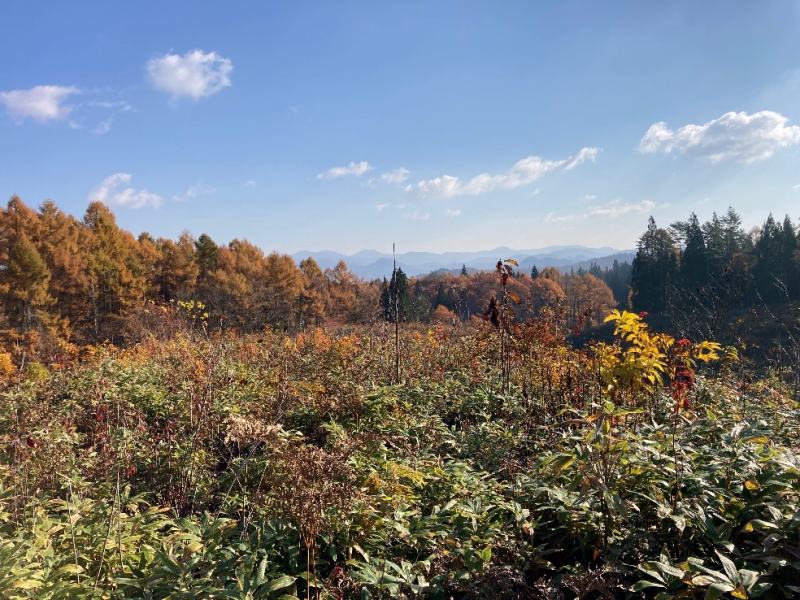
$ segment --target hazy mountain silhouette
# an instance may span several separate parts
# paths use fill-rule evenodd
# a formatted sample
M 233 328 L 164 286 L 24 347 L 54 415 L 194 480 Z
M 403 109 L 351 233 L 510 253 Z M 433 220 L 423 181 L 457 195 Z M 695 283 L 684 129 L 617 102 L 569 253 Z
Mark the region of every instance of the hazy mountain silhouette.
M 493 269 L 497 261 L 502 258 L 515 258 L 520 264 L 520 269 L 529 272 L 534 264 L 540 269 L 547 267 L 556 267 L 562 269 L 587 267 L 596 261 L 602 267 L 611 265 L 615 259 L 621 262 L 633 260 L 634 250 L 619 250 L 609 247 L 594 248 L 577 245 L 564 245 L 532 249 L 517 250 L 506 247 L 501 247 L 480 251 L 434 253 L 430 252 L 410 252 L 397 254 L 397 265 L 410 276 L 422 275 L 435 271 L 459 271 L 464 264 L 469 271 Z M 349 255 L 333 251 L 301 251 L 292 255 L 297 262 L 312 255 L 322 269 L 334 267 L 340 260 L 344 260 L 352 272 L 367 280 L 391 275 L 393 260 L 391 254 L 368 249 Z

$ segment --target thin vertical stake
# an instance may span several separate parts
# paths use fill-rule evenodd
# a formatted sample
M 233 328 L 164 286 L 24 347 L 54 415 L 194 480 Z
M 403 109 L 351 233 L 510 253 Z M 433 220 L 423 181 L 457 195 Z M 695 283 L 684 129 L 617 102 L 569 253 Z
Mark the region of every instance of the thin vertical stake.
M 399 321 L 400 317 L 399 312 L 399 294 L 396 261 L 396 251 L 395 244 L 393 241 L 393 268 L 394 296 L 395 337 L 395 382 L 400 383 L 400 364 L 399 341 Z

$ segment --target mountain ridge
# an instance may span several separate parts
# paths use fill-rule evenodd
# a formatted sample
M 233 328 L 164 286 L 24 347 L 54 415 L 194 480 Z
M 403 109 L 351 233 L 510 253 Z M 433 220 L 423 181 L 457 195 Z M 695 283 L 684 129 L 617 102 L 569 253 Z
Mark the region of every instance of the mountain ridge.
M 469 271 L 492 270 L 498 259 L 513 258 L 519 262 L 521 270 L 529 271 L 535 263 L 538 268 L 553 267 L 564 269 L 586 267 L 594 262 L 608 267 L 615 259 L 621 262 L 632 260 L 635 250 L 620 250 L 610 247 L 592 247 L 577 245 L 558 245 L 532 249 L 514 249 L 502 246 L 487 250 L 436 252 L 413 251 L 396 254 L 397 266 L 411 276 L 419 276 L 438 271 L 454 271 L 466 266 Z M 330 250 L 311 251 L 301 250 L 291 256 L 298 262 L 308 257 L 313 257 L 323 269 L 334 267 L 340 260 L 344 260 L 352 272 L 365 279 L 383 278 L 390 275 L 395 261 L 392 254 L 366 248 L 350 255 Z

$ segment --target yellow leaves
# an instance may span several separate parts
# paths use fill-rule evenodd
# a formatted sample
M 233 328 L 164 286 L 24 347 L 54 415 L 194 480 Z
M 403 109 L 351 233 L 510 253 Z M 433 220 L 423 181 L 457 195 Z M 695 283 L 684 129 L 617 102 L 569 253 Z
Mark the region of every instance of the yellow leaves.
M 733 346 L 728 346 L 723 349 L 723 356 L 725 360 L 732 362 L 739 361 L 739 354 L 737 349 Z
M 4 352 L 0 352 L 0 379 L 13 375 L 16 369 L 12 361 L 10 353 Z
M 720 360 L 722 349 L 720 344 L 710 341 L 703 341 L 693 345 L 686 338 L 678 341 L 672 336 L 662 333 L 651 333 L 640 315 L 631 312 L 614 309 L 605 319 L 604 323 L 614 322 L 614 334 L 619 341 L 614 345 L 601 344 L 596 347 L 596 355 L 599 361 L 601 375 L 612 393 L 616 390 L 627 389 L 634 393 L 642 389 L 653 392 L 658 386 L 664 385 L 665 375 L 670 374 L 680 366 L 685 374 L 688 369 L 693 378 L 694 366 L 692 359 L 705 363 Z M 734 349 L 725 349 L 726 356 L 736 354 Z
M 749 597 L 745 589 L 740 585 L 730 592 L 732 597 L 737 598 L 741 600 L 745 600 Z
M 751 479 L 748 479 L 744 481 L 744 487 L 749 491 L 755 491 L 759 489 L 760 488 L 759 484 L 755 481 Z
M 720 359 L 720 353 L 722 347 L 718 342 L 703 341 L 694 345 L 692 349 L 692 357 L 705 363 L 718 360 Z
M 742 442 L 746 443 L 757 444 L 768 444 L 770 440 L 767 436 L 761 435 L 753 435 L 743 438 L 742 437 Z

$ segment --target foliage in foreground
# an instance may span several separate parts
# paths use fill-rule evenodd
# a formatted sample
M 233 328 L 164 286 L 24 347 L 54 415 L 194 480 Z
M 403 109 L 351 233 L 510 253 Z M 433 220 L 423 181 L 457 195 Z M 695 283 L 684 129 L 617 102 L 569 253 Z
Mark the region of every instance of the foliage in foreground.
M 651 334 L 639 316 L 616 313 L 619 342 L 581 353 L 568 348 L 553 324 L 541 319 L 515 329 L 510 337 L 510 382 L 505 392 L 496 329 L 438 328 L 405 332 L 401 340 L 403 383 L 391 386 L 393 340 L 382 329 L 332 337 L 321 330 L 297 336 L 228 337 L 147 342 L 128 350 L 106 349 L 63 371 L 32 370 L 3 384 L 0 419 L 0 597 L 9 598 L 270 598 L 469 597 L 473 598 L 670 597 L 788 598 L 800 594 L 800 410 L 767 381 L 746 384 L 738 379 L 717 346 Z M 698 376 L 694 369 L 707 360 L 714 370 Z

